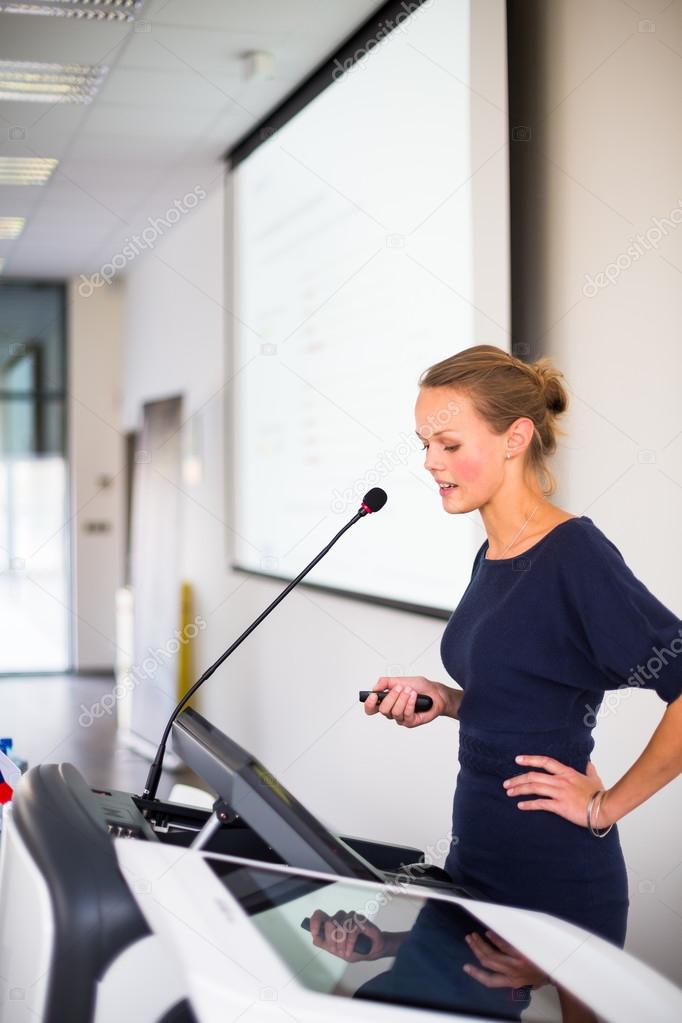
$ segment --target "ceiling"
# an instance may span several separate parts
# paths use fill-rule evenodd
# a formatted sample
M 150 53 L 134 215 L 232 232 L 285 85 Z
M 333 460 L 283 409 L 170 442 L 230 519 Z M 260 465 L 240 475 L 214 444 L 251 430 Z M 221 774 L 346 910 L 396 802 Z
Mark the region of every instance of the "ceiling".
M 0 240 L 0 257 L 6 259 L 2 277 L 62 278 L 94 272 L 148 223 L 147 217 L 160 217 L 195 187 L 208 191 L 222 175 L 222 155 L 384 2 L 379 0 L 145 0 L 135 22 L 121 24 L 1 13 L 0 18 L 0 59 L 56 63 L 105 64 L 110 69 L 96 98 L 89 104 L 0 101 L 0 156 L 58 158 L 59 164 L 46 186 L 0 186 L 0 217 L 26 217 L 25 229 L 16 241 Z M 244 54 L 264 50 L 274 54 L 273 78 L 247 78 L 244 69 Z

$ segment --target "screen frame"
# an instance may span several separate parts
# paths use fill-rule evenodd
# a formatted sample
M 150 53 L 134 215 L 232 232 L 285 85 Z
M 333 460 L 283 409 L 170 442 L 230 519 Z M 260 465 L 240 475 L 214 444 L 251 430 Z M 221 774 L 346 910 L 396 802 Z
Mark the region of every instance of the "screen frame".
M 388 0 L 356 30 L 271 111 L 258 121 L 255 126 L 223 155 L 232 170 L 236 167 L 321 93 L 338 79 L 338 63 L 347 69 L 360 59 L 407 18 L 429 0 Z
M 452 614 L 452 609 L 447 609 L 400 600 L 396 598 L 391 598 L 324 584 L 307 582 L 303 580 L 298 585 L 314 591 L 334 596 L 416 614 L 445 621 L 449 620 Z M 291 583 L 291 578 L 287 576 L 256 569 L 248 568 L 234 561 L 229 564 L 230 571 L 242 574 L 284 583 Z

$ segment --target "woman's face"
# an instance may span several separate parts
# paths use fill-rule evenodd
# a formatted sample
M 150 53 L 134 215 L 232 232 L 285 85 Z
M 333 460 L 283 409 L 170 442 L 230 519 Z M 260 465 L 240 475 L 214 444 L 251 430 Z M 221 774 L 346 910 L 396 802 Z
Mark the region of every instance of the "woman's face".
M 420 389 L 415 408 L 416 431 L 425 446 L 425 468 L 439 485 L 439 491 L 445 511 L 452 514 L 459 514 L 479 508 L 489 500 L 504 480 L 506 451 L 508 439 L 506 434 L 494 434 L 476 411 L 468 396 L 449 387 Z M 446 487 L 440 484 L 455 484 Z

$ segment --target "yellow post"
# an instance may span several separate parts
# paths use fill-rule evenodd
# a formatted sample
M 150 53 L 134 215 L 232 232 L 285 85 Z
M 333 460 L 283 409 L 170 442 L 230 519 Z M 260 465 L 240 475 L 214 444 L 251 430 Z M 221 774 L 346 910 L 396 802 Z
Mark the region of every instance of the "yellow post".
M 177 693 L 178 700 L 187 692 L 193 682 L 192 667 L 192 642 L 188 634 L 188 627 L 191 623 L 192 603 L 192 593 L 191 584 L 184 581 L 181 585 L 180 598 L 180 633 L 181 641 L 178 656 Z

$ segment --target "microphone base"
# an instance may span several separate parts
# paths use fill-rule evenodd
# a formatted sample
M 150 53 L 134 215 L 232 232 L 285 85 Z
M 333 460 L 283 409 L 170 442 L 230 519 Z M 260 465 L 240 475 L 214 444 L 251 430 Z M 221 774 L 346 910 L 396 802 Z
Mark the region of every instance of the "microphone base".
M 127 729 L 118 731 L 116 742 L 139 755 L 151 764 L 155 759 L 158 749 L 158 745 L 138 734 Z M 178 773 L 184 766 L 180 758 L 171 749 L 165 752 L 164 763 L 164 771 L 171 773 Z

